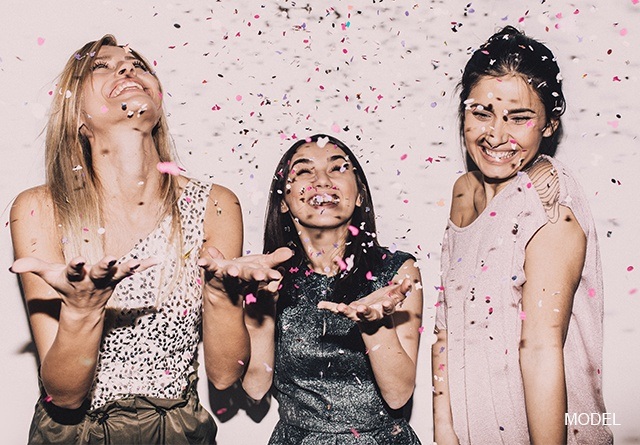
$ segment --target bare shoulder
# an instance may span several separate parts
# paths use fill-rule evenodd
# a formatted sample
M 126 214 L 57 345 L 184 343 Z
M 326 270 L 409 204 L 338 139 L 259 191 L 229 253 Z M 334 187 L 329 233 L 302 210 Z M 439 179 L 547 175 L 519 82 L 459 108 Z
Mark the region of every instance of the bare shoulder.
M 12 206 L 10 214 L 10 225 L 15 257 L 19 258 L 27 256 L 34 256 L 46 261 L 60 262 L 63 258 L 52 198 L 47 186 L 39 186 L 21 192 L 16 198 Z
M 11 213 L 10 222 L 12 226 L 17 223 L 19 224 L 31 222 L 44 223 L 47 221 L 53 223 L 54 219 L 54 212 L 52 199 L 48 188 L 44 185 L 40 185 L 23 191 L 16 197 L 11 207 Z
M 550 220 L 555 221 L 559 216 L 559 208 L 560 186 L 559 175 L 557 170 L 549 160 L 543 158 L 532 165 L 527 171 L 532 184 L 539 196 L 542 204 Z
M 236 258 L 240 256 L 242 252 L 243 232 L 243 223 L 241 206 L 237 196 L 229 189 L 220 185 L 214 184 L 211 189 L 207 205 L 205 217 L 205 247 L 212 246 L 216 247 L 226 258 Z
M 451 220 L 459 226 L 463 226 L 471 220 L 475 218 L 474 211 L 475 213 L 474 198 L 478 190 L 482 188 L 481 179 L 478 172 L 471 171 L 466 173 L 458 178 L 454 184 L 452 194 L 452 199 L 450 215 Z
M 221 205 L 233 205 L 240 206 L 239 200 L 234 192 L 228 188 L 222 185 L 214 184 L 211 189 L 209 197 L 209 201 L 217 201 Z

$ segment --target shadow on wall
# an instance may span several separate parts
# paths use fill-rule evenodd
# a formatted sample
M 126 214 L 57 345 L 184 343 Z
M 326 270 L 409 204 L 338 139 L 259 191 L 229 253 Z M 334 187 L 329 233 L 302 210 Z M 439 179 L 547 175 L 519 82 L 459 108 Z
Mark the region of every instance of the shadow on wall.
M 261 422 L 268 412 L 271 404 L 271 395 L 267 394 L 262 400 L 256 401 L 246 395 L 239 381 L 228 388 L 224 390 L 217 390 L 210 382 L 208 383 L 209 401 L 212 411 L 216 418 L 222 423 L 226 422 L 233 418 L 240 410 L 244 410 L 251 419 L 257 423 Z
M 256 401 L 245 394 L 240 382 L 238 381 L 228 388 L 224 390 L 218 390 L 208 381 L 209 402 L 213 413 L 220 422 L 224 423 L 235 417 L 240 410 L 244 410 L 248 416 L 256 423 L 260 423 L 268 413 L 271 405 L 271 395 L 269 392 L 261 401 Z M 396 417 L 403 417 L 410 422 L 413 408 L 413 395 L 402 409 L 395 411 Z

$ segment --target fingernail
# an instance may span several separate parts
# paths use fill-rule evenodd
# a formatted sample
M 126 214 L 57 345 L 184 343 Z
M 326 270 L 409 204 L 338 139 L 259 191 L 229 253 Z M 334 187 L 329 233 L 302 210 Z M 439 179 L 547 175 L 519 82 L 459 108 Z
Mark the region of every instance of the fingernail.
M 11 266 L 8 268 L 9 272 L 14 273 L 15 273 L 13 270 L 12 266 Z
M 117 262 L 117 260 L 112 260 L 108 263 L 107 267 L 110 268 L 114 266 Z
M 134 271 L 138 269 L 140 266 L 139 262 L 138 264 L 134 265 L 130 267 L 130 271 Z
M 75 267 L 78 268 L 83 268 L 85 266 L 85 262 L 80 262 L 78 263 L 77 263 Z

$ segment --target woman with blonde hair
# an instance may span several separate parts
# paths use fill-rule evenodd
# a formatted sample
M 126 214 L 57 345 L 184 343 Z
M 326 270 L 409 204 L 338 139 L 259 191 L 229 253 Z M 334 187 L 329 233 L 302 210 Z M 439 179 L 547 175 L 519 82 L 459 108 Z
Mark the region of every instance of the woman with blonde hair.
M 41 397 L 36 406 L 28 443 L 213 443 L 216 430 L 212 417 L 200 406 L 196 392 L 197 348 L 201 338 L 204 344 L 204 360 L 207 376 L 217 388 L 226 388 L 238 378 L 249 355 L 249 338 L 243 322 L 243 311 L 234 281 L 216 271 L 215 258 L 240 256 L 243 236 L 241 209 L 235 195 L 225 187 L 203 183 L 182 176 L 173 161 L 160 83 L 148 62 L 127 46 L 119 46 L 113 36 L 88 43 L 70 57 L 61 76 L 51 109 L 46 136 L 46 184 L 21 192 L 11 210 L 11 230 L 16 260 L 11 269 L 20 275 L 40 365 Z

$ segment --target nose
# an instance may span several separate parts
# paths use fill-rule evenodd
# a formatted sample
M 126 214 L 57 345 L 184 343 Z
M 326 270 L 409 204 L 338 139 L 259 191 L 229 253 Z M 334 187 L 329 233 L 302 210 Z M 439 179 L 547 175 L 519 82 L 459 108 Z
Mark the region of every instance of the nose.
M 487 130 L 487 134 L 486 139 L 489 144 L 493 147 L 497 147 L 501 145 L 506 143 L 509 139 L 509 134 L 507 122 L 500 116 L 496 116 L 491 123 Z
M 136 70 L 134 65 L 131 61 L 127 60 L 122 62 L 121 63 L 117 72 L 119 76 L 120 75 L 135 76 L 136 74 Z
M 322 187 L 331 188 L 333 185 L 331 179 L 327 173 L 323 170 L 319 169 L 321 170 L 316 170 L 315 175 L 313 182 L 315 187 Z

